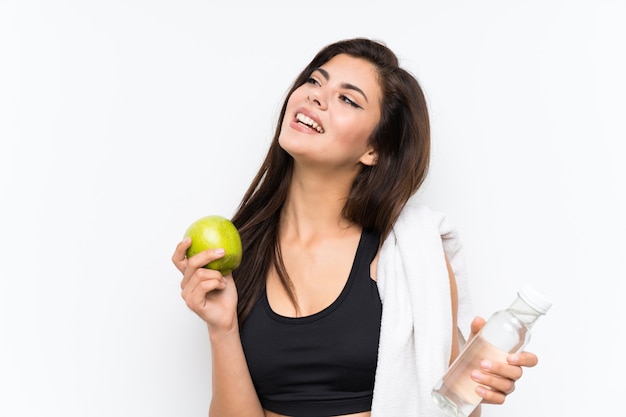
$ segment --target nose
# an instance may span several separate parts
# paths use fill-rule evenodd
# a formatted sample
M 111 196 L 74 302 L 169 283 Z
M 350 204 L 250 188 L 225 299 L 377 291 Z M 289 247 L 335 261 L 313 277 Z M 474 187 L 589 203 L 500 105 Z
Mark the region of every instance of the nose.
M 310 90 L 308 96 L 307 95 L 308 102 L 319 108 L 323 110 L 326 109 L 326 100 L 324 96 L 324 94 L 320 87 Z

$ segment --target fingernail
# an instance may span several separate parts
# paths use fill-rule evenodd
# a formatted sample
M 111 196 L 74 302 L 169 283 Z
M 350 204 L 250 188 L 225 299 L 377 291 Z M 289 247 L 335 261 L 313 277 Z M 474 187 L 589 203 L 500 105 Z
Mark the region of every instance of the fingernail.
M 214 254 L 220 256 L 218 255 L 223 255 L 225 254 L 225 250 L 223 248 L 219 248 L 214 250 Z
M 485 388 L 481 387 L 483 386 L 478 386 L 476 389 L 477 394 L 483 398 L 486 392 Z
M 513 355 L 509 355 L 508 358 L 507 357 L 509 363 L 513 365 L 517 364 L 519 361 L 520 360 L 519 355 L 515 354 Z
M 482 378 L 482 374 L 481 372 L 477 370 L 473 370 L 471 373 L 471 376 L 475 381 L 480 382 Z
M 491 369 L 492 365 L 491 361 L 487 360 L 482 360 L 484 361 L 481 361 L 480 365 L 482 369 L 487 370 L 487 371 Z

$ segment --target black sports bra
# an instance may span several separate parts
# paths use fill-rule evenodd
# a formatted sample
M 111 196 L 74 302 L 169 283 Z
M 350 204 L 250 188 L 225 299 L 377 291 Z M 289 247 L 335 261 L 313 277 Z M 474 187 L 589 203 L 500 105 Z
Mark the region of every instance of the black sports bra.
M 333 303 L 321 311 L 310 316 L 294 318 L 277 315 L 270 306 L 264 289 L 241 329 L 241 339 L 251 376 L 261 403 L 265 409 L 284 415 L 299 417 L 311 417 L 332 416 L 362 412 L 371 410 L 372 398 L 377 359 L 382 306 L 377 287 L 370 274 L 370 265 L 377 252 L 379 244 L 379 234 L 363 230 L 349 277 L 341 293 Z

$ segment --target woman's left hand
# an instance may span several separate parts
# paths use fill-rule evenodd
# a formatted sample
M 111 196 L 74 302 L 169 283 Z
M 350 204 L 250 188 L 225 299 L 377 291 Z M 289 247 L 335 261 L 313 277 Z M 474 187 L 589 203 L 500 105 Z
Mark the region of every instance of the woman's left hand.
M 482 402 L 490 404 L 500 404 L 504 403 L 506 396 L 514 392 L 516 381 L 522 377 L 523 373 L 522 367 L 534 367 L 538 362 L 538 358 L 534 353 L 523 351 L 518 353 L 507 355 L 507 363 L 487 360 L 480 361 L 480 369 L 472 371 L 472 379 L 480 384 L 477 388 L 477 394 L 483 398 Z M 472 337 L 484 326 L 485 320 L 477 316 L 473 321 L 471 325 Z

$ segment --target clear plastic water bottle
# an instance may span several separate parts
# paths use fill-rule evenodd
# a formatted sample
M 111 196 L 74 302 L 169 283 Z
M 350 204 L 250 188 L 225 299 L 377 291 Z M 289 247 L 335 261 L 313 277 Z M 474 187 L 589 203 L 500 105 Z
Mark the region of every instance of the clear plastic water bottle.
M 507 309 L 496 312 L 489 318 L 484 326 L 477 335 L 466 344 L 461 353 L 434 387 L 431 393 L 441 409 L 451 416 L 458 417 L 467 417 L 480 404 L 481 398 L 476 392 L 476 388 L 479 384 L 472 380 L 471 372 L 479 367 L 480 362 L 485 359 L 493 361 L 506 362 L 506 355 L 520 351 L 529 343 L 532 326 L 539 317 L 546 314 L 552 305 L 545 295 L 536 289 L 529 286 L 518 292 L 517 297 Z

